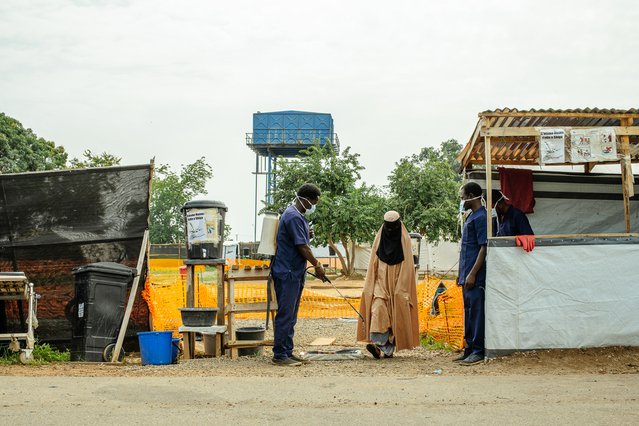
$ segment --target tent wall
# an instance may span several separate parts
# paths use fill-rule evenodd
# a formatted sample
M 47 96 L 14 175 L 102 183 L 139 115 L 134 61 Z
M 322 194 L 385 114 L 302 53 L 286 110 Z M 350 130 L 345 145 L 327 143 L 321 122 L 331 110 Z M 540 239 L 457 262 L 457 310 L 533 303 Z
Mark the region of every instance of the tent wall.
M 612 238 L 574 238 L 569 241 L 538 239 L 537 247 L 529 254 L 514 245 L 513 240 L 490 240 L 487 261 L 486 304 L 486 351 L 488 356 L 529 349 L 599 347 L 616 345 L 639 346 L 639 322 L 637 318 L 639 307 L 639 237 Z
M 533 171 L 533 188 L 536 204 L 533 213 L 527 215 L 536 235 L 571 234 L 616 233 L 625 233 L 624 212 L 621 181 L 620 175 L 560 173 Z M 639 232 L 639 197 L 635 196 L 630 200 L 631 216 L 631 232 L 635 233 Z M 467 179 L 478 183 L 486 189 L 485 172 L 473 171 L 468 174 Z M 493 173 L 492 189 L 500 189 L 498 173 Z M 636 177 L 635 193 L 639 195 L 639 177 Z
M 459 243 L 452 242 L 440 241 L 436 244 L 423 239 L 421 243 L 419 262 L 420 263 L 419 272 L 441 274 L 446 273 L 452 275 L 457 275 L 457 266 L 459 255 Z M 355 264 L 354 267 L 358 273 L 365 274 L 368 268 L 371 254 L 371 247 L 368 245 L 356 246 Z
M 424 239 L 422 240 L 419 263 L 419 271 L 434 274 L 445 274 L 456 275 L 458 270 L 459 248 L 459 242 L 449 242 L 441 240 L 435 244 Z

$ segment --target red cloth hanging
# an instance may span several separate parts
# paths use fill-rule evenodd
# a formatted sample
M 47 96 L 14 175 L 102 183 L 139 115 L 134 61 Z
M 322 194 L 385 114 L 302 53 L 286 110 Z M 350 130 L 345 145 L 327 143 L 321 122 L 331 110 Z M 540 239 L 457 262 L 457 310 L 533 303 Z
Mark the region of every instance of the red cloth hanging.
M 502 168 L 498 168 L 501 191 L 509 200 L 510 204 L 527 214 L 534 212 L 535 201 L 533 191 L 533 181 L 532 170 L 524 169 Z

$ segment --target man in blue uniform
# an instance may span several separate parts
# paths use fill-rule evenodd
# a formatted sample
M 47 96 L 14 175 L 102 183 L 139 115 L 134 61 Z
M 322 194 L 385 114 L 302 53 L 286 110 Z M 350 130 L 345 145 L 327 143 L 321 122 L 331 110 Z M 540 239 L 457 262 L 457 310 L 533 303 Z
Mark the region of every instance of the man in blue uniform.
M 464 353 L 454 361 L 466 365 L 471 365 L 482 361 L 484 356 L 484 311 L 486 268 L 485 262 L 487 242 L 487 214 L 484 204 L 483 192 L 480 186 L 474 182 L 469 182 L 463 186 L 460 192 L 461 199 L 460 206 L 460 212 L 472 210 L 465 222 L 462 232 L 462 238 L 459 265 L 459 273 L 457 283 L 462 286 L 464 305 L 464 336 L 466 343 Z
M 309 246 L 311 236 L 308 220 L 305 216 L 314 212 L 321 193 L 317 186 L 308 183 L 303 185 L 297 190 L 294 202 L 285 210 L 280 219 L 276 241 L 277 245 L 275 257 L 272 266 L 272 272 L 278 308 L 274 321 L 274 330 L 273 363 L 277 365 L 288 366 L 299 366 L 305 361 L 293 354 L 293 340 L 299 305 L 304 285 L 307 260 L 314 266 L 316 276 L 321 279 L 326 275 L 321 264 L 313 255 Z
M 509 204 L 509 199 L 499 190 L 492 190 L 493 210 L 494 211 L 493 218 L 496 226 L 493 227 L 493 236 L 505 236 L 528 235 L 535 235 L 526 216 L 521 210 Z

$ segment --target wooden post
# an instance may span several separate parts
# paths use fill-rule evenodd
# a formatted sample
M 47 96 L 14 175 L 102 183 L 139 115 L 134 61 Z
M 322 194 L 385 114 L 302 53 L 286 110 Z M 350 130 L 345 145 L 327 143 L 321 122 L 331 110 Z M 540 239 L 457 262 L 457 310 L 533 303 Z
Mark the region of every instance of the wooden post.
M 487 237 L 490 238 L 493 236 L 492 225 L 492 218 L 490 214 L 490 211 L 492 207 L 492 159 L 491 136 L 485 136 L 484 153 L 486 173 L 486 192 L 487 212 L 488 210 L 487 219 Z M 486 128 L 490 128 L 491 121 L 485 118 Z
M 142 269 L 146 255 L 149 235 L 149 230 L 147 229 L 144 231 L 142 243 L 139 254 L 137 265 L 137 273 L 134 278 L 123 320 L 119 332 L 115 347 L 112 355 L 111 362 L 113 363 L 117 361 L 122 347 L 131 312 L 132 311 L 138 287 L 140 277 L 142 274 Z
M 233 342 L 236 340 L 234 334 L 235 319 L 234 306 L 235 305 L 234 292 L 235 278 L 229 278 L 228 283 L 228 305 L 229 309 L 228 316 L 228 323 L 227 328 L 229 341 Z M 230 347 L 230 355 L 231 359 L 235 359 L 239 356 L 237 347 Z
M 216 269 L 217 273 L 217 304 L 218 310 L 217 325 L 221 326 L 225 325 L 225 293 L 224 264 L 218 264 Z M 217 348 L 216 350 L 221 354 L 219 355 L 224 355 L 225 351 L 225 347 L 227 339 L 222 335 L 219 341 L 216 340 Z M 232 336 L 229 336 L 228 340 L 232 340 Z
M 187 264 L 187 273 L 186 280 L 187 284 L 186 295 L 186 307 L 190 308 L 195 307 L 194 293 L 195 273 L 195 265 L 191 264 Z
M 621 153 L 623 157 L 620 162 L 621 170 L 624 210 L 625 228 L 627 233 L 631 233 L 630 212 L 630 205 L 629 200 L 634 194 L 634 178 L 632 172 L 632 165 L 630 155 L 629 136 L 626 135 L 620 136 L 621 140 Z M 633 122 L 632 118 L 620 118 L 620 126 L 632 126 Z

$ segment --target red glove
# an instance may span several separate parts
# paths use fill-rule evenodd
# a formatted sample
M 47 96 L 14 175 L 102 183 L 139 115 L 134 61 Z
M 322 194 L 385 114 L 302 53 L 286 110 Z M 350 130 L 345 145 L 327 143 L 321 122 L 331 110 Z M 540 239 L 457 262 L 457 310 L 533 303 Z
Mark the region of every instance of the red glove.
M 535 245 L 535 236 L 533 235 L 519 235 L 517 236 L 516 237 L 516 242 L 517 246 L 521 246 L 526 252 L 530 252 L 534 249 Z

